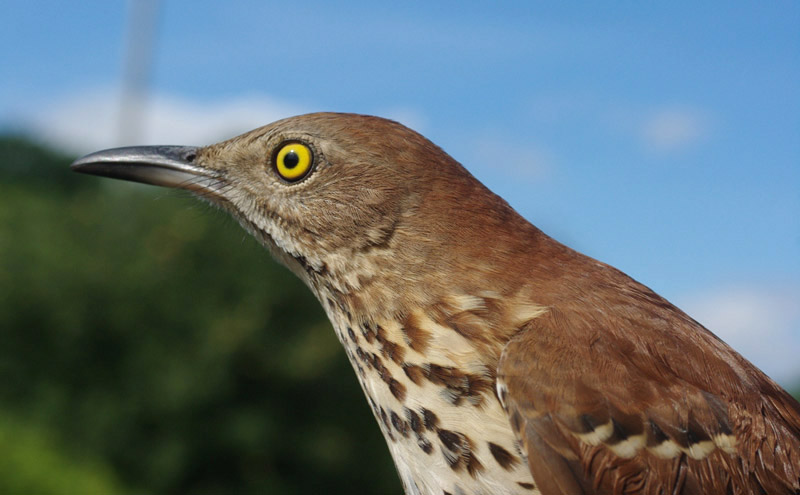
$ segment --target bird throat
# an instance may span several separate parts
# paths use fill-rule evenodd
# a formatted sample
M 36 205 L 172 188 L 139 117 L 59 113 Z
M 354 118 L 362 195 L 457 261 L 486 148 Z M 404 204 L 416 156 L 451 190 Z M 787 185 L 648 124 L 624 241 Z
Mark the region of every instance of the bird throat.
M 389 447 L 407 494 L 537 494 L 531 475 L 495 391 L 495 366 L 501 347 L 485 334 L 481 339 L 477 333 L 489 334 L 490 323 L 482 319 L 478 310 L 487 304 L 483 297 L 451 297 L 437 307 L 419 308 L 391 318 L 375 317 L 360 304 L 358 294 L 342 294 L 318 286 L 316 291 L 348 356 Z

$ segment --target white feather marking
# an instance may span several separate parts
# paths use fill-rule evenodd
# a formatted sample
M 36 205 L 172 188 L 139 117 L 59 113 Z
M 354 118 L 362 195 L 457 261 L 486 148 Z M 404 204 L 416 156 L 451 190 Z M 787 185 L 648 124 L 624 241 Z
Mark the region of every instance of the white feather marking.
M 486 308 L 484 298 L 466 294 L 452 294 L 447 297 L 448 302 L 461 311 L 466 311 L 485 310 Z
M 496 384 L 496 388 L 497 394 L 500 400 L 503 409 L 507 409 L 505 400 L 507 396 L 508 391 L 506 386 L 498 377 Z
M 512 306 L 513 311 L 511 315 L 513 325 L 519 326 L 544 314 L 548 309 L 547 307 L 531 303 L 526 304 L 518 302 Z
M 645 445 L 646 441 L 646 434 L 641 434 L 626 438 L 625 440 L 615 445 L 609 447 L 617 456 L 624 458 L 630 458 L 637 454 Z
M 684 449 L 688 456 L 694 459 L 699 460 L 704 458 L 716 449 L 714 442 L 710 440 L 706 440 L 689 445 L 688 449 Z
M 587 433 L 577 434 L 575 435 L 579 440 L 589 445 L 594 446 L 598 445 L 608 439 L 613 434 L 613 424 L 611 420 L 607 423 L 599 426 L 592 431 Z
M 676 443 L 671 440 L 664 440 L 663 442 L 654 447 L 649 447 L 648 450 L 649 451 L 658 457 L 664 459 L 670 459 L 675 457 L 681 453 L 681 449 Z
M 737 440 L 735 436 L 727 434 L 720 434 L 713 437 L 713 441 L 716 446 L 728 454 L 732 454 L 737 452 L 736 446 L 737 444 Z

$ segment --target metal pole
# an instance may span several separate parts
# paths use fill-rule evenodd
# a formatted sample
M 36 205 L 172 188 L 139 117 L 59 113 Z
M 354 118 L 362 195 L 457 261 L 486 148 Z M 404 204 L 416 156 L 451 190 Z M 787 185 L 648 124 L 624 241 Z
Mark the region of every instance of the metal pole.
M 144 136 L 147 103 L 157 34 L 156 30 L 159 11 L 159 0 L 128 0 L 128 18 L 119 119 L 119 145 L 140 144 Z

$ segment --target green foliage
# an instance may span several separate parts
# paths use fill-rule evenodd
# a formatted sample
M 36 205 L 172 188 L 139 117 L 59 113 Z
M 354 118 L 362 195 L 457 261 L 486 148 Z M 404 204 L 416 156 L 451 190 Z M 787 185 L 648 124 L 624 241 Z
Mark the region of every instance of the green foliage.
M 401 491 L 387 449 L 345 357 L 316 300 L 292 274 L 272 262 L 268 254 L 228 217 L 179 192 L 79 175 L 68 171 L 69 160 L 17 138 L 0 139 L 0 419 L 0 431 L 6 456 L 0 455 L 0 494 L 38 477 L 44 481 L 37 493 L 131 492 L 138 493 L 384 493 Z M 16 431 L 22 423 L 31 433 Z M 60 440 L 51 442 L 44 430 Z
M 0 415 L 0 445 L 5 446 L 0 451 L 0 493 L 8 494 L 55 495 L 74 493 L 89 495 L 123 494 L 123 490 L 107 466 L 85 460 L 75 459 L 47 432 L 39 426 L 26 424 Z

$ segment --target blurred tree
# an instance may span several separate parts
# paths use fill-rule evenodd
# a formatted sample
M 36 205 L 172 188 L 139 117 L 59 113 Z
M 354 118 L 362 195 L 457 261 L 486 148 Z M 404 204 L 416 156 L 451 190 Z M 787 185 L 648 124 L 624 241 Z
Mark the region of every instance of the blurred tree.
M 27 443 L 3 442 L 5 450 L 21 449 L 15 461 L 26 467 L 0 470 L 0 492 L 16 486 L 15 474 L 65 480 L 61 490 L 31 490 L 40 493 L 91 493 L 74 489 L 78 473 L 87 472 L 84 483 L 125 492 L 162 493 L 400 493 L 400 484 L 381 436 L 344 355 L 317 302 L 296 278 L 277 264 L 229 218 L 177 192 L 80 176 L 68 170 L 70 159 L 18 138 L 0 138 L 0 410 L 9 420 L 2 425 L 24 424 L 34 432 Z M 102 460 L 68 466 L 71 459 Z M 0 435 L 17 429 L 6 425 Z
M 110 471 L 109 466 L 83 459 L 78 460 L 64 451 L 63 447 L 54 440 L 54 436 L 39 426 L 31 425 L 0 415 L 0 444 L 4 446 L 0 451 L 0 493 L 8 494 L 57 495 L 67 493 L 78 493 L 86 495 L 103 495 L 125 493 L 123 489 Z

